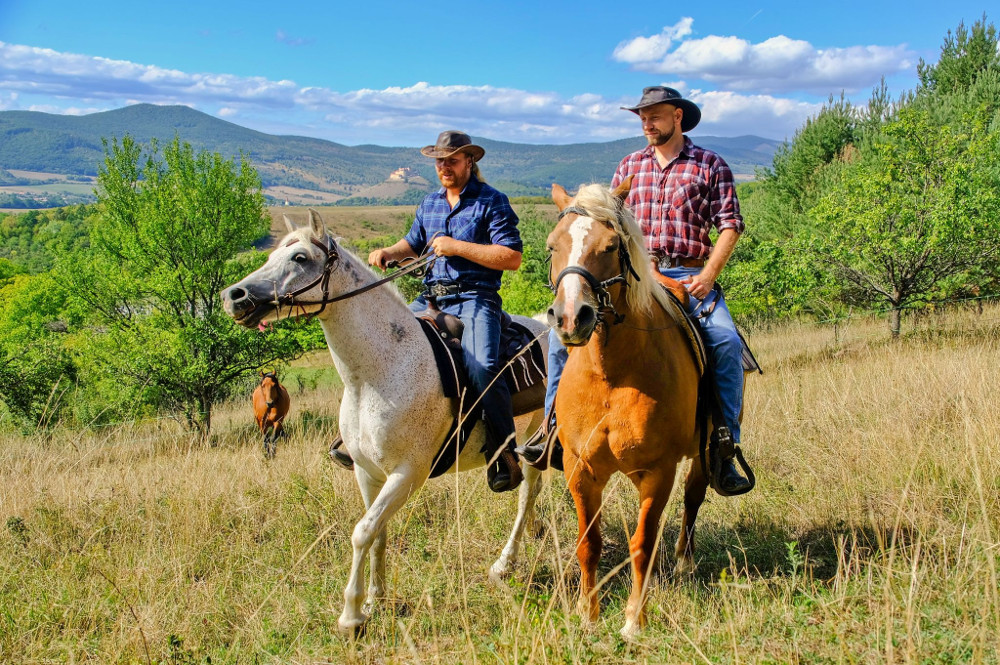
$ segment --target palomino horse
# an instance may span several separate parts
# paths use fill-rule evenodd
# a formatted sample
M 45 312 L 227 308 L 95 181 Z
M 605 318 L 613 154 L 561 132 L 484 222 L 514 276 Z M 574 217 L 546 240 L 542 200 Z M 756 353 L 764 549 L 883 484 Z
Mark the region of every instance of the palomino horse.
M 354 462 L 355 476 L 367 509 L 352 531 L 353 559 L 339 626 L 343 632 L 357 633 L 364 627 L 374 603 L 385 596 L 386 524 L 415 492 L 424 484 L 457 412 L 456 400 L 445 397 L 437 372 L 432 347 L 398 290 L 390 284 L 376 285 L 377 277 L 364 263 L 329 236 L 318 213 L 310 209 L 310 226 L 297 230 L 286 217 L 289 232 L 270 255 L 265 265 L 221 293 L 226 310 L 240 324 L 252 326 L 290 316 L 315 315 L 321 324 L 337 370 L 344 384 L 339 424 L 344 443 Z M 534 521 L 534 503 L 540 488 L 540 473 L 525 467 L 516 518 L 510 538 L 490 572 L 492 577 L 504 576 L 512 570 L 525 524 Z M 477 423 L 451 472 L 483 467 L 484 425 Z M 541 424 L 544 395 L 541 387 L 528 412 L 517 420 L 520 434 Z M 513 317 L 544 341 L 546 325 L 524 317 Z M 364 569 L 366 554 L 370 555 L 370 581 L 365 598 Z
M 691 345 L 678 325 L 682 314 L 651 275 L 650 263 L 639 228 L 623 204 L 631 178 L 613 193 L 598 185 L 583 186 L 574 200 L 556 184 L 552 196 L 560 211 L 560 221 L 547 239 L 556 298 L 548 313 L 549 322 L 570 351 L 555 401 L 566 478 L 576 506 L 579 532 L 577 555 L 582 572 L 578 609 L 587 620 L 597 620 L 600 611 L 595 579 L 602 543 L 600 522 L 603 490 L 613 474 L 622 471 L 637 488 L 640 501 L 638 523 L 629 545 L 634 579 L 621 634 L 628 639 L 644 626 L 646 593 L 660 531 L 660 518 L 672 490 L 678 465 L 685 459 L 698 457 L 697 401 L 700 372 Z M 682 524 L 675 550 L 677 572 L 693 570 L 693 526 L 708 485 L 700 463 L 692 463 L 686 479 Z
M 284 436 L 283 421 L 289 411 L 290 403 L 289 395 L 285 387 L 279 383 L 276 373 L 272 372 L 265 373 L 261 372 L 261 381 L 252 394 L 252 401 L 256 422 L 263 436 L 263 442 L 265 454 L 268 458 L 273 458 L 276 450 L 276 442 L 279 436 Z

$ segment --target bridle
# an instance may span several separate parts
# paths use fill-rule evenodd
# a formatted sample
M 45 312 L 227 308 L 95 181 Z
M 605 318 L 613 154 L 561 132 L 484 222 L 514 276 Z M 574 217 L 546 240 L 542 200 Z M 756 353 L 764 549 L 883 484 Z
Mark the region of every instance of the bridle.
M 548 287 L 555 295 L 561 282 L 566 275 L 575 274 L 583 278 L 588 284 L 594 294 L 600 312 L 609 312 L 613 318 L 613 324 L 621 323 L 626 318 L 614 308 L 608 288 L 613 285 L 620 283 L 627 287 L 628 283 L 626 273 L 630 273 L 639 282 L 640 278 L 634 269 L 625 242 L 619 242 L 619 258 L 620 270 L 619 274 L 606 280 L 600 281 L 590 272 L 581 266 L 568 266 L 559 273 L 554 282 L 551 277 L 551 262 L 550 266 Z M 568 206 L 559 213 L 557 221 L 561 221 L 564 216 L 575 213 L 580 216 L 592 217 L 586 210 L 577 206 Z
M 302 307 L 310 305 L 320 305 L 320 309 L 307 315 L 312 318 L 323 312 L 328 304 L 348 299 L 361 294 L 406 275 L 417 272 L 417 276 L 424 274 L 420 270 L 426 270 L 437 257 L 432 253 L 428 253 L 409 263 L 406 267 L 396 271 L 379 280 L 356 289 L 333 297 L 329 293 L 329 284 L 332 273 L 339 265 L 341 256 L 334 241 L 327 236 L 323 239 L 330 243 L 321 242 L 314 237 L 310 237 L 310 242 L 321 249 L 325 255 L 323 269 L 319 276 L 304 286 L 276 297 L 274 303 L 279 307 Z M 319 300 L 307 301 L 297 297 L 318 286 L 322 288 L 323 297 Z M 289 247 L 300 240 L 296 237 L 284 247 Z

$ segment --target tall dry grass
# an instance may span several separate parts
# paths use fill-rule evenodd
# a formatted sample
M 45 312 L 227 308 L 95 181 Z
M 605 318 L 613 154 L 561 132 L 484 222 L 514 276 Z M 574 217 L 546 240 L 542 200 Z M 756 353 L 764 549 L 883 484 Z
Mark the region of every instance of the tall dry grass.
M 742 498 L 709 497 L 699 519 L 695 578 L 675 581 L 667 574 L 681 506 L 675 498 L 667 509 L 660 572 L 650 591 L 650 626 L 636 643 L 626 644 L 617 638 L 630 579 L 627 569 L 613 572 L 628 556 L 628 538 L 636 518 L 636 495 L 621 478 L 606 493 L 601 624 L 585 627 L 575 615 L 575 517 L 562 478 L 553 478 L 540 499 L 540 538 L 527 540 L 518 573 L 502 587 L 490 585 L 485 574 L 505 540 L 515 508 L 515 496 L 490 494 L 479 474 L 433 480 L 401 512 L 391 527 L 388 572 L 392 597 L 375 613 L 366 636 L 353 643 L 335 632 L 350 560 L 350 533 L 363 508 L 351 476 L 330 466 L 325 457 L 340 395 L 335 387 L 293 386 L 292 433 L 270 463 L 263 458 L 247 404 L 233 403 L 219 413 L 212 445 L 198 445 L 170 421 L 30 438 L 7 435 L 0 441 L 0 630 L 0 661 L 124 663 L 539 663 L 696 662 L 997 663 L 1000 451 L 995 372 L 1000 363 L 1000 310 L 952 312 L 918 320 L 907 338 L 891 343 L 881 321 L 858 321 L 846 326 L 785 325 L 750 335 L 766 374 L 748 379 L 744 445 L 758 475 L 758 488 Z

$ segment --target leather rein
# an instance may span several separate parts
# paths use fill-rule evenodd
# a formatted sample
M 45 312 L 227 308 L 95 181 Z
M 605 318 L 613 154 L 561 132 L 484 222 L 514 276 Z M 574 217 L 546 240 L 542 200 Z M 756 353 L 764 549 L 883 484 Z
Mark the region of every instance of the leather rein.
M 573 274 L 579 275 L 587 282 L 595 296 L 598 304 L 598 310 L 602 312 L 609 312 L 613 317 L 613 324 L 621 323 L 626 318 L 614 308 L 608 288 L 619 283 L 627 287 L 627 280 L 626 273 L 630 273 L 639 282 L 640 278 L 634 269 L 625 242 L 619 242 L 619 255 L 620 271 L 618 275 L 602 281 L 598 280 L 590 271 L 578 266 L 568 266 L 559 273 L 554 282 L 551 278 L 551 262 L 550 266 L 548 287 L 555 295 L 561 282 L 566 275 Z M 577 206 L 568 206 L 559 213 L 557 221 L 561 221 L 563 217 L 569 214 L 575 214 L 585 217 L 592 217 L 587 211 Z
M 311 243 L 323 250 L 325 257 L 322 273 L 316 278 L 305 286 L 277 297 L 275 301 L 276 306 L 300 307 L 308 305 L 321 305 L 320 309 L 306 316 L 312 317 L 322 313 L 328 304 L 348 299 L 366 292 L 411 273 L 416 273 L 419 277 L 437 257 L 431 252 L 416 259 L 406 266 L 374 282 L 345 293 L 333 297 L 329 296 L 329 284 L 332 273 L 339 264 L 341 257 L 335 242 L 328 238 L 329 246 L 312 236 Z M 311 290 L 317 286 L 322 288 L 323 296 L 321 300 L 307 301 L 298 299 L 298 296 Z M 297 237 L 284 247 L 288 247 L 300 241 Z

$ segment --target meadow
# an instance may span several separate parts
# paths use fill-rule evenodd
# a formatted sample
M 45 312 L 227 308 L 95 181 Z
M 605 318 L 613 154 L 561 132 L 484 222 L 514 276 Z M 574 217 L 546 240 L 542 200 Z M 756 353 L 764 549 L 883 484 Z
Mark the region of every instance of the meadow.
M 756 469 L 759 487 L 745 496 L 726 499 L 710 494 L 699 517 L 695 575 L 681 580 L 670 577 L 680 506 L 676 491 L 666 513 L 658 571 L 650 591 L 650 625 L 635 643 L 618 638 L 629 585 L 627 542 L 637 513 L 635 492 L 622 476 L 606 492 L 601 622 L 588 627 L 576 615 L 575 515 L 562 477 L 553 475 L 541 494 L 536 537 L 527 539 L 515 577 L 498 587 L 485 574 L 505 541 L 515 510 L 515 495 L 491 495 L 480 473 L 446 477 L 428 483 L 390 526 L 388 571 L 390 598 L 376 611 L 366 634 L 353 642 L 338 635 L 336 625 L 351 557 L 350 533 L 363 508 L 351 475 L 330 465 L 325 452 L 336 427 L 339 384 L 322 354 L 308 357 L 285 376 L 293 401 L 288 430 L 273 461 L 264 460 L 246 397 L 219 408 L 210 443 L 200 444 L 171 419 L 33 436 L 0 435 L 0 659 L 5 663 L 621 663 L 998 663 L 1000 510 L 1000 421 L 995 398 L 1000 357 L 1000 305 L 932 313 L 906 321 L 905 336 L 890 341 L 883 320 L 862 318 L 832 326 L 793 322 L 750 331 L 750 341 L 766 372 L 749 378 L 744 429 L 747 457 Z

